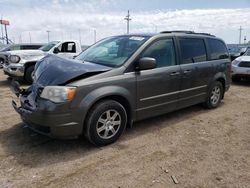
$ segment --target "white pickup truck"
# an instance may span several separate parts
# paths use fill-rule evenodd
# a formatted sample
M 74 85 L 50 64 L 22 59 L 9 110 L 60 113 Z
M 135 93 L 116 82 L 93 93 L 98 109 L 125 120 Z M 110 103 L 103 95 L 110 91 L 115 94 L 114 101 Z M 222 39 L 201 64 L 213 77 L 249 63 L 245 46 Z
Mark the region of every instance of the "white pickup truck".
M 61 57 L 68 58 L 72 58 L 75 56 L 79 55 L 82 51 L 80 43 L 77 41 L 71 40 L 67 40 L 69 41 L 54 41 L 47 44 L 41 47 L 40 49 L 36 50 L 24 50 L 26 51 L 18 50 L 8 52 L 8 59 L 3 65 L 3 70 L 5 74 L 10 76 L 11 77 L 20 78 L 24 78 L 24 80 L 28 83 L 32 83 L 32 75 L 36 62 L 43 58 L 44 57 L 48 54 L 54 54 Z

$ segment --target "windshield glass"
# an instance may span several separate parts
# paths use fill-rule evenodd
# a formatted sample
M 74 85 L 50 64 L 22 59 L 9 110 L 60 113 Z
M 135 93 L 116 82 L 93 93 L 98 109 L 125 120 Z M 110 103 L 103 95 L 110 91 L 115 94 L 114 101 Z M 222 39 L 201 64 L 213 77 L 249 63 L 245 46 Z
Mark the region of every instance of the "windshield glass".
M 149 37 L 139 36 L 116 36 L 118 37 L 113 37 L 105 39 L 95 44 L 87 49 L 79 55 L 76 59 L 81 60 L 112 67 L 116 67 L 122 65 Z
M 52 42 L 51 42 L 45 45 L 40 48 L 39 49 L 45 52 L 47 52 L 52 48 L 58 43 L 60 42 L 54 41 Z
M 244 56 L 250 56 L 250 48 L 248 48 L 244 54 Z

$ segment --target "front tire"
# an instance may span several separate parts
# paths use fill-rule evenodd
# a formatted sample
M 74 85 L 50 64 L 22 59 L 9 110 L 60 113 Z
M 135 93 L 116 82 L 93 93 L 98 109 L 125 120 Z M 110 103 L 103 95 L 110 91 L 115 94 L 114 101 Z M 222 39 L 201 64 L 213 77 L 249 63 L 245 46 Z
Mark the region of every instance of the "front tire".
M 224 94 L 224 90 L 221 82 L 217 81 L 212 85 L 212 86 L 208 93 L 207 101 L 204 103 L 205 107 L 209 108 L 210 109 L 218 107 L 220 105 L 222 98 Z
M 32 84 L 33 82 L 32 74 L 34 70 L 34 67 L 36 66 L 32 65 L 28 67 L 25 72 L 25 80 L 28 84 Z
M 106 100 L 100 102 L 93 106 L 89 113 L 88 114 L 86 121 L 85 136 L 90 142 L 97 146 L 102 146 L 110 144 L 116 141 L 122 134 L 126 126 L 127 122 L 127 114 L 125 108 L 119 103 L 113 100 Z

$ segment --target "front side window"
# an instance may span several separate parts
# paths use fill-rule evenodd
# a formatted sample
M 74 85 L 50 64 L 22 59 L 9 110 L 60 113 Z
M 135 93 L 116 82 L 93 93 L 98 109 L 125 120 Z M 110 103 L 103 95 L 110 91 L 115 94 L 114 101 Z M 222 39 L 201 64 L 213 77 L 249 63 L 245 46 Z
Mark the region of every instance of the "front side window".
M 149 37 L 139 36 L 116 36 L 118 37 L 113 37 L 105 39 L 95 44 L 84 51 L 78 56 L 75 59 L 86 61 L 98 64 L 100 64 L 112 67 L 116 67 L 121 65 L 126 62 L 127 59 L 144 43 L 149 39 Z
M 203 62 L 207 60 L 206 50 L 204 41 L 203 39 L 195 38 L 183 38 L 179 40 L 181 53 L 181 64 L 188 64 L 192 63 Z
M 226 45 L 221 41 L 216 39 L 212 39 L 208 38 L 207 40 L 211 55 L 210 53 L 210 59 L 213 60 L 224 59 L 229 57 Z
M 150 45 L 143 53 L 141 57 L 147 57 L 154 58 L 156 61 L 157 67 L 164 67 L 169 66 L 176 65 L 175 51 L 173 39 L 162 39 L 160 40 L 159 40 Z

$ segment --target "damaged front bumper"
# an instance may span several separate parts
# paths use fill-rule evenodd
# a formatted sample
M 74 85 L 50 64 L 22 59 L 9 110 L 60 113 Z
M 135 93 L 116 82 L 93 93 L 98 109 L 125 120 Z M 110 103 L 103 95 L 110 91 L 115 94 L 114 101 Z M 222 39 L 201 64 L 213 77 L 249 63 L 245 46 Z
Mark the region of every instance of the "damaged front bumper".
M 31 100 L 34 99 L 33 93 L 27 93 L 27 91 L 19 88 L 17 84 L 12 84 L 14 93 L 19 97 L 20 105 L 18 105 L 18 102 L 12 101 L 12 105 L 15 110 L 21 117 L 23 121 L 28 127 L 37 132 L 44 135 L 55 138 L 74 138 L 82 134 L 83 122 L 81 118 L 80 113 L 70 109 L 68 104 L 57 104 L 47 100 L 40 99 L 35 102 Z

